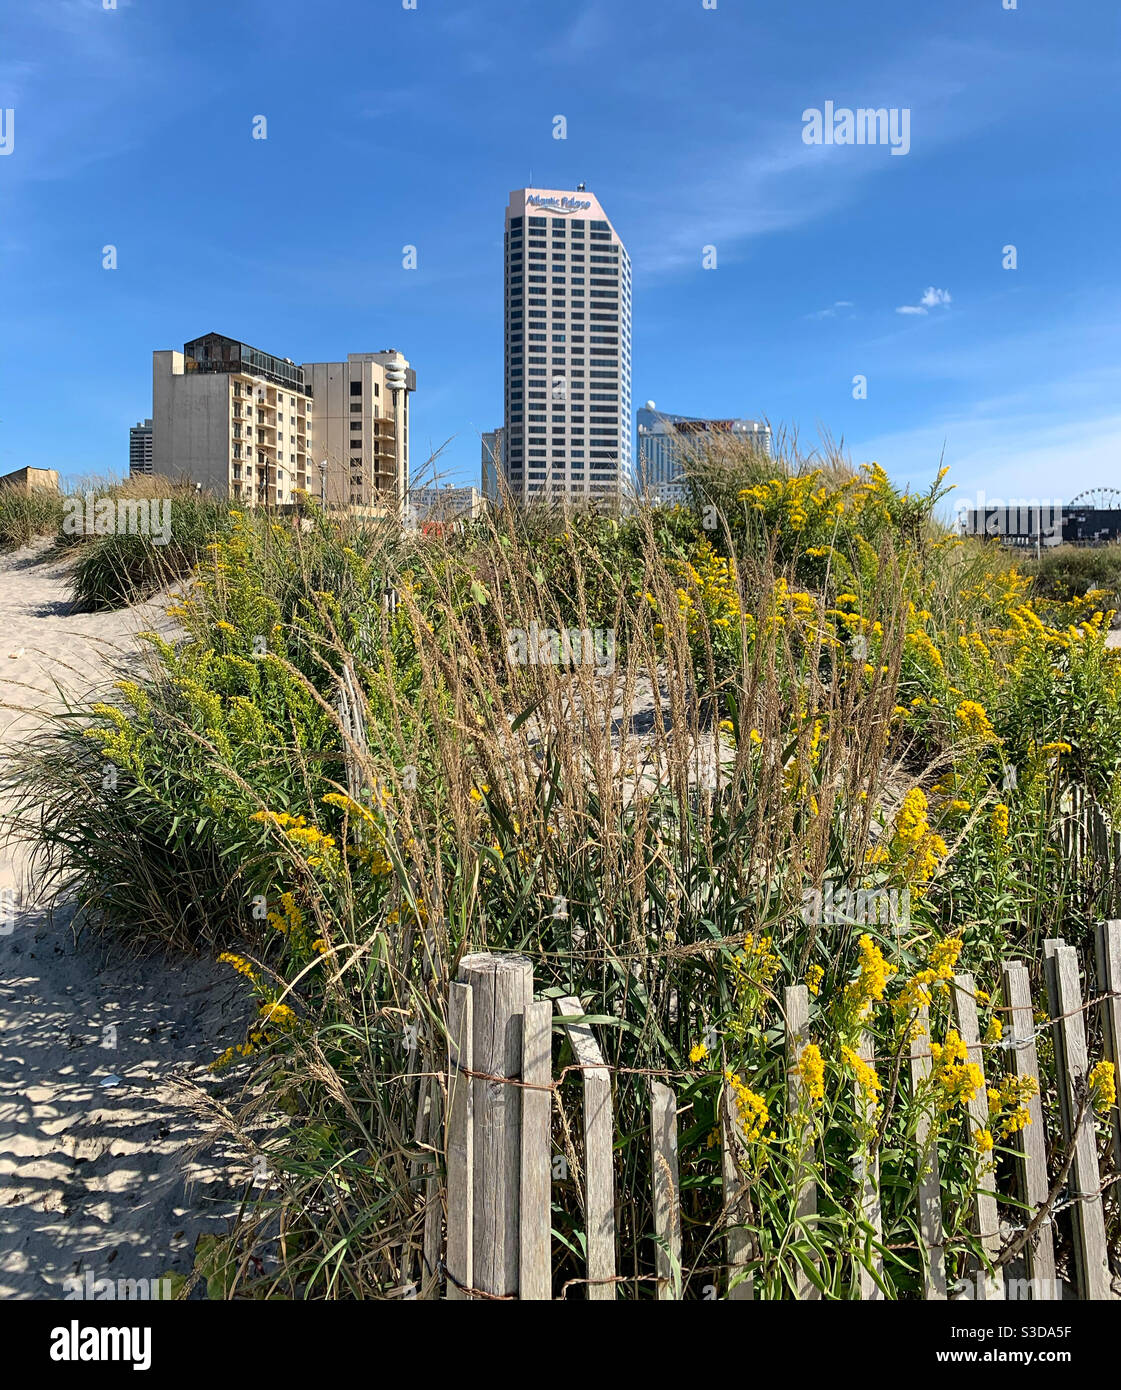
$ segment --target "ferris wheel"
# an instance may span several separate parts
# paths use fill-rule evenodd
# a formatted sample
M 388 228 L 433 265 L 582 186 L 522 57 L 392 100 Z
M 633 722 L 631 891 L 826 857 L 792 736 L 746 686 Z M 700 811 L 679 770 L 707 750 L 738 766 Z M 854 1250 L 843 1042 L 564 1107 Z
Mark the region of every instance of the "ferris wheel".
M 1121 510 L 1121 490 L 1111 487 L 1102 486 L 1088 489 L 1075 496 L 1068 505 L 1072 506 L 1082 506 L 1098 510 Z

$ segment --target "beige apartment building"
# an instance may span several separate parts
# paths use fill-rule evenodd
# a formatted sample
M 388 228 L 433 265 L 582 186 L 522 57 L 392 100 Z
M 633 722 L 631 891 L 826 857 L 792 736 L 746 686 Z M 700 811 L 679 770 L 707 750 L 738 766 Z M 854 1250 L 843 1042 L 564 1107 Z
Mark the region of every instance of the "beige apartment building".
M 316 481 L 313 489 L 332 506 L 401 510 L 407 502 L 409 471 L 409 392 L 415 389 L 415 374 L 402 354 L 393 350 L 374 353 L 351 353 L 345 362 L 307 363 L 302 367 L 314 408 L 313 438 Z
M 308 493 L 332 505 L 372 515 L 398 514 L 406 503 L 409 476 L 408 395 L 415 387 L 415 374 L 402 354 L 393 350 L 348 355 L 346 362 L 296 364 L 222 335 L 210 334 L 185 344 L 182 351 L 156 351 L 153 356 L 152 467 L 156 474 L 188 478 L 203 488 L 245 505 L 269 507 L 294 503 L 299 493 Z

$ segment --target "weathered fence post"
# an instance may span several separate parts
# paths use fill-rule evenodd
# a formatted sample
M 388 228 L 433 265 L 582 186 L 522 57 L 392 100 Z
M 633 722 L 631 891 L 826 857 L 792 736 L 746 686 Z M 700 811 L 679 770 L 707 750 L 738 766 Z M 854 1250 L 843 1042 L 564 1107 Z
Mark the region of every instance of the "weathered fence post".
M 854 1082 L 854 1101 L 865 1132 L 862 1138 L 863 1148 L 858 1152 L 853 1174 L 861 1188 L 860 1211 L 872 1230 L 867 1243 L 872 1254 L 872 1270 L 862 1265 L 859 1274 L 859 1294 L 862 1301 L 881 1301 L 885 1298 L 882 1290 L 883 1256 L 878 1246 L 882 1245 L 882 1212 L 878 1155 L 872 1155 L 869 1163 L 867 1148 L 868 1133 L 875 1128 L 876 1106 L 858 1082 Z M 868 1032 L 862 1032 L 857 1051 L 861 1059 L 870 1066 L 874 1064 L 874 1049 Z
M 1045 960 L 1051 1011 L 1056 1023 L 1056 1066 L 1061 1094 L 1064 1098 L 1064 1137 L 1074 1150 L 1070 1179 L 1076 1264 L 1080 1296 L 1090 1300 L 1108 1300 L 1112 1297 L 1093 1112 L 1088 1103 L 1088 1053 L 1077 950 L 1066 945 L 1056 945 Z
M 583 1078 L 585 1151 L 585 1209 L 588 1277 L 587 1296 L 589 1300 L 615 1300 L 615 1228 L 613 1152 L 614 1146 L 614 1125 L 610 1075 L 590 1025 L 572 1020 L 581 1019 L 586 1010 L 577 998 L 567 997 L 557 1000 L 557 1008 Z
M 1021 961 L 1005 961 L 1002 967 L 1003 994 L 1010 1014 L 1008 1040 L 1011 1050 L 1014 1075 L 1020 1079 L 1031 1078 L 1039 1082 L 1039 1068 L 1028 970 Z M 1023 1221 L 1030 1224 L 1047 1199 L 1049 1192 L 1046 1137 L 1039 1089 L 1027 1102 L 1029 1123 L 1013 1137 L 1020 1155 L 1021 1197 L 1027 1208 Z M 1035 1299 L 1050 1300 L 1058 1297 L 1052 1219 L 1049 1215 L 1028 1244 L 1026 1252 L 1028 1270 Z
M 968 1105 L 969 1122 L 980 1131 L 987 1130 L 990 1116 L 984 1069 L 984 1059 L 980 1038 L 974 979 L 969 973 L 954 976 L 954 1007 L 960 1036 L 966 1047 L 968 1061 L 977 1065 L 981 1069 L 982 1081 Z M 978 1171 L 975 1199 L 976 1226 L 980 1243 L 990 1260 L 995 1260 L 1002 1247 L 997 1200 L 992 1184 L 994 1180 L 990 1166 L 987 1189 L 982 1187 L 983 1175 Z M 1005 1299 L 1005 1285 L 1003 1269 L 998 1267 L 991 1271 L 983 1270 L 977 1282 L 977 1298 L 991 1301 Z
M 462 1029 L 463 1005 L 458 1006 L 459 1035 L 452 1033 L 459 1047 L 460 1065 L 471 1071 L 469 1124 L 472 1132 L 465 1142 L 460 1128 L 449 1127 L 448 1271 L 466 1287 L 497 1297 L 517 1297 L 519 1288 L 522 1087 L 504 1080 L 521 1078 L 523 1014 L 532 1000 L 532 965 L 526 957 L 480 953 L 463 957 L 458 971 L 458 987 L 470 994 L 470 1033 Z M 469 1199 L 464 1213 L 453 1204 L 451 1151 L 466 1144 L 470 1167 Z M 469 1278 L 461 1278 L 463 1246 L 470 1250 Z M 470 1038 L 470 1061 L 465 1061 L 461 1037 Z M 463 1183 L 462 1165 L 457 1161 L 457 1182 Z M 453 986 L 451 1002 L 461 997 Z M 462 1227 L 465 1219 L 469 1231 L 465 1237 Z
M 552 1004 L 547 1000 L 529 1004 L 525 1010 L 523 1031 L 520 1244 L 519 1287 L 521 1300 L 552 1300 L 551 1237 L 551 1143 L 552 1109 L 551 1069 L 552 1053 Z
M 1100 991 L 1105 997 L 1102 1004 L 1102 1017 L 1105 1058 L 1114 1065 L 1115 1078 L 1121 1078 L 1121 921 L 1113 920 L 1099 924 L 1096 930 L 1097 973 Z M 1114 1165 L 1121 1172 L 1121 1101 L 1114 1105 L 1111 1117 Z
M 734 1301 L 748 1301 L 754 1298 L 753 1274 L 742 1274 L 756 1255 L 754 1235 L 743 1226 L 752 1212 L 747 1178 L 741 1165 L 741 1157 L 746 1157 L 746 1147 L 740 1137 L 740 1119 L 731 1086 L 724 1085 L 721 1103 L 722 1162 L 722 1182 L 725 1224 L 728 1229 L 725 1241 L 728 1270 L 728 1299 Z
M 659 1280 L 657 1294 L 658 1300 L 673 1300 L 679 1296 L 678 1288 L 681 1277 L 681 1222 L 676 1099 L 671 1089 L 657 1082 L 651 1082 L 651 1154 L 654 1222 L 657 1241 L 656 1254 L 656 1270 Z
M 795 1071 L 801 1059 L 803 1050 L 809 1042 L 809 997 L 806 985 L 786 987 L 784 998 L 788 1084 L 788 1103 L 791 1115 L 800 1117 L 801 1132 L 795 1142 L 799 1145 L 798 1168 L 808 1165 L 813 1153 L 812 1130 L 812 1103 L 801 1080 Z M 804 1177 L 797 1196 L 796 1216 L 802 1228 L 800 1235 L 814 1226 L 817 1210 L 817 1187 L 814 1178 Z M 805 1301 L 821 1299 L 821 1293 L 799 1263 L 796 1285 L 797 1299 Z M 807 1142 L 807 1130 L 812 1135 Z
M 449 1043 L 447 1136 L 446 1141 L 447 1199 L 447 1298 L 454 1301 L 470 1297 L 466 1290 L 473 1288 L 473 1090 L 469 1074 L 472 1069 L 472 991 L 468 985 L 453 982 L 449 987 L 448 1026 Z
M 434 1078 L 429 1088 L 426 1138 L 434 1156 L 427 1163 L 427 1175 L 425 1179 L 425 1209 L 423 1235 L 423 1249 L 422 1298 L 432 1299 L 438 1297 L 438 1279 L 441 1238 L 441 1226 L 440 1183 L 437 1159 L 442 1131 L 441 1092 Z
M 1069 1087 L 1062 1082 L 1063 1053 L 1061 1031 L 1057 1022 L 1053 1022 L 1051 1028 L 1056 1066 L 1060 1073 L 1060 1083 L 1058 1087 L 1061 1124 L 1063 1135 L 1069 1134 L 1072 1122 Z M 1048 998 L 1048 1008 L 1053 1019 L 1057 1018 L 1060 1011 L 1054 991 L 1055 983 L 1049 964 L 1057 948 L 1067 946 L 1064 938 L 1046 938 L 1044 942 L 1044 983 Z
M 947 1299 L 940 1169 L 930 1098 L 926 1091 L 933 1064 L 928 1007 L 924 1004 L 917 1012 L 910 1047 L 912 1095 L 922 1101 L 916 1123 L 919 1223 L 925 1300 L 938 1301 Z

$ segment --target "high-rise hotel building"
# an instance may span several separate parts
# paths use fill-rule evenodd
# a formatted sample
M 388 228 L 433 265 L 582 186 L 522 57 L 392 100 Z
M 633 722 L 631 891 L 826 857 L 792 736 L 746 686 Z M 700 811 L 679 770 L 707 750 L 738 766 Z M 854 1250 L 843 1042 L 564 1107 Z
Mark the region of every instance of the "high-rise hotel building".
M 153 422 L 149 417 L 129 429 L 129 476 L 150 475 L 153 471 L 152 461 L 153 457 Z
M 409 393 L 416 388 L 415 374 L 400 352 L 352 353 L 342 362 L 297 364 L 213 332 L 185 344 L 182 351 L 157 351 L 153 355 L 152 469 L 157 473 L 192 480 L 207 490 L 245 505 L 288 505 L 302 492 L 320 498 L 329 505 L 375 515 L 401 511 L 407 501 L 409 470 Z
M 631 430 L 631 274 L 628 253 L 596 198 L 580 185 L 575 191 L 529 188 L 512 192 L 505 217 L 505 421 L 501 463 L 512 495 L 527 500 L 615 501 L 633 481 Z

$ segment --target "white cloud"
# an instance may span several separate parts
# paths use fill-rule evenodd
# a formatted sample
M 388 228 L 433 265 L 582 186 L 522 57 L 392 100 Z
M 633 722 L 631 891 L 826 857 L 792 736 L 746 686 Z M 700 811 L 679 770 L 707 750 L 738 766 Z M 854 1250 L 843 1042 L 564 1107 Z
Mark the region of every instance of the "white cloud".
M 853 308 L 853 301 L 835 301 L 831 306 L 814 312 L 804 317 L 814 320 L 821 320 L 838 317 L 841 311 Z
M 952 297 L 949 291 L 930 286 L 923 293 L 918 304 L 899 306 L 896 310 L 897 314 L 908 315 L 926 315 L 929 309 L 938 306 L 947 307 L 952 301 Z

